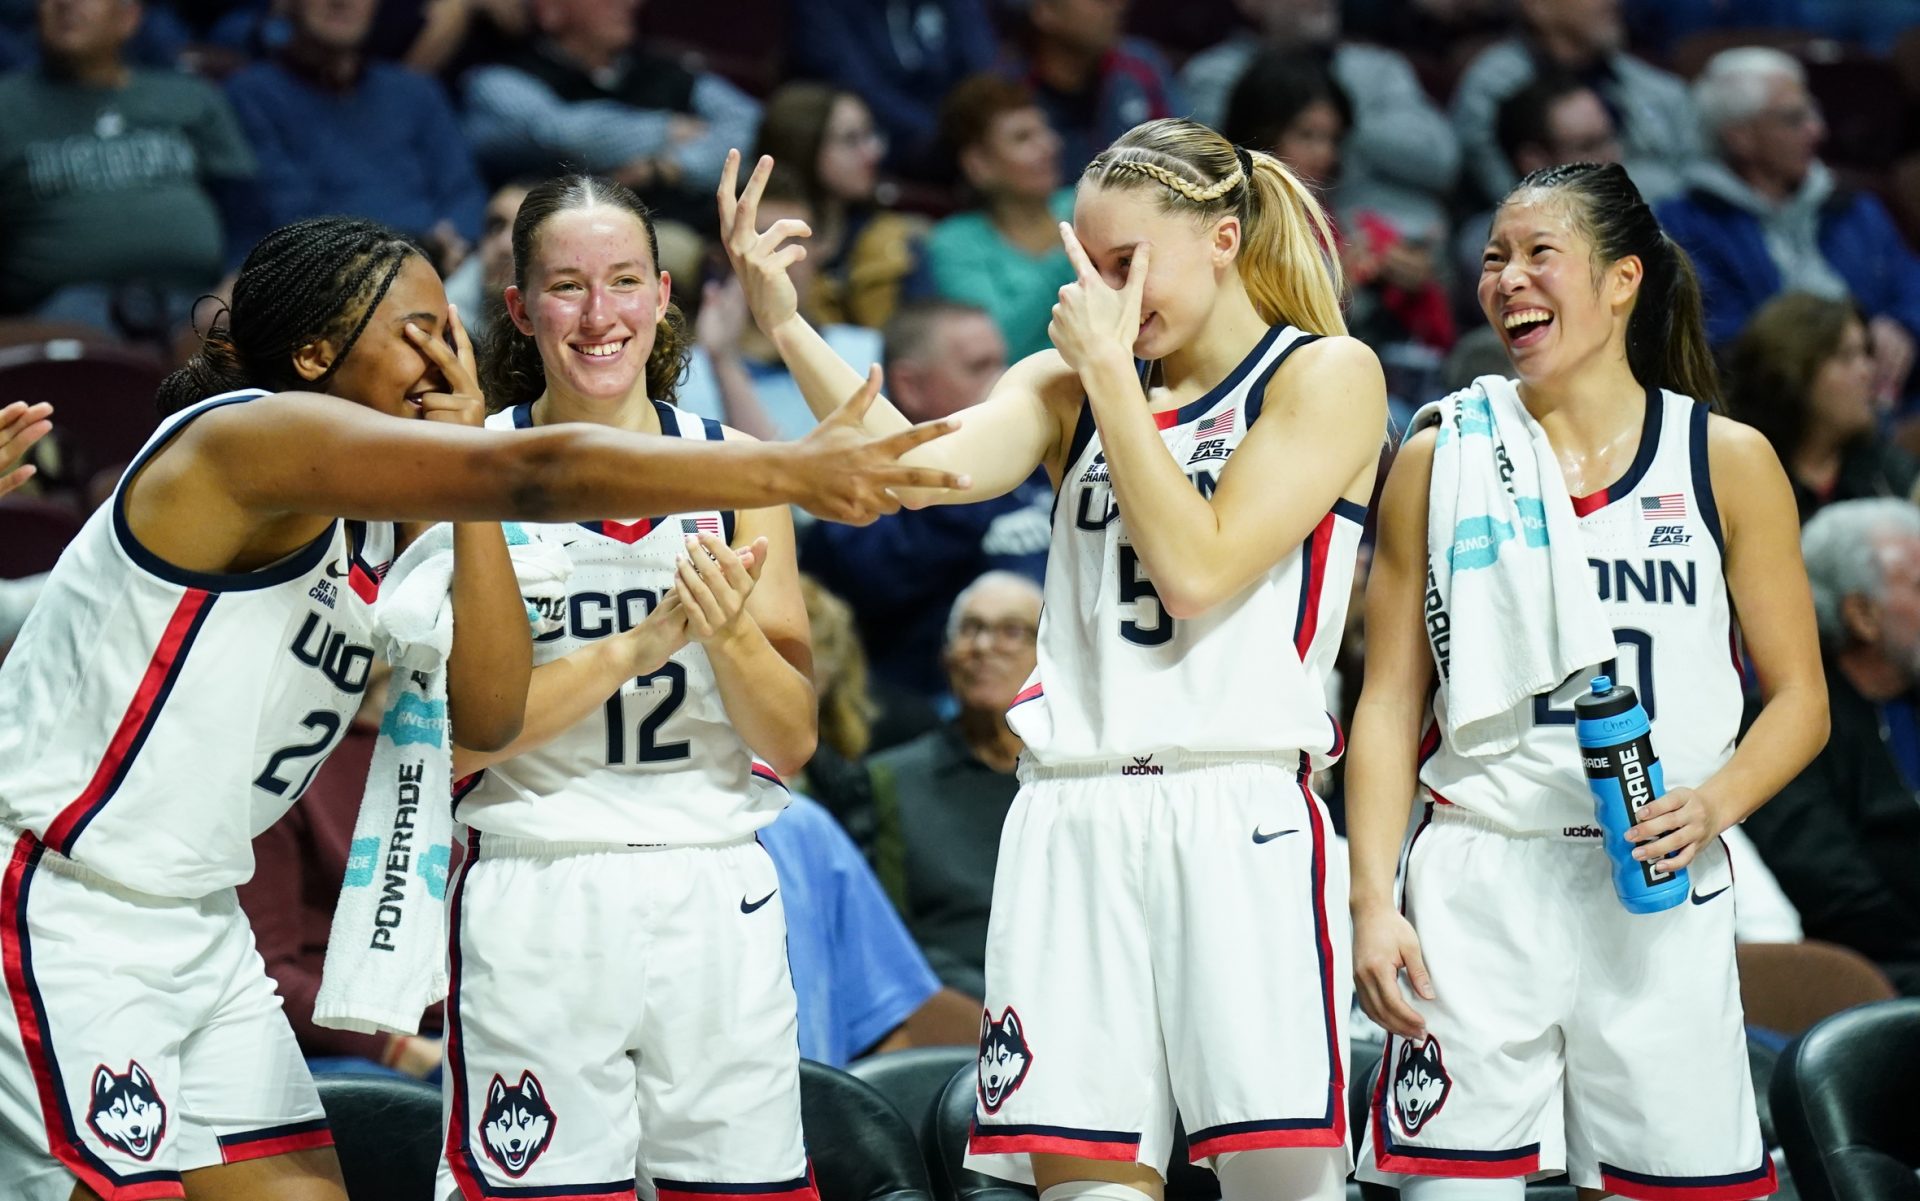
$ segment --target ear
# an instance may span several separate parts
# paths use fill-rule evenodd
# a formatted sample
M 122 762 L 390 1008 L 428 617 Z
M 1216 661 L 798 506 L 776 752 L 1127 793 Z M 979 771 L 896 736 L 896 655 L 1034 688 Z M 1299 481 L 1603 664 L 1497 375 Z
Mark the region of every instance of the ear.
M 530 1071 L 523 1071 L 519 1086 L 519 1091 L 523 1096 L 537 1100 L 542 1098 L 542 1091 L 538 1081 Z
M 148 1089 L 152 1087 L 150 1078 L 138 1062 L 130 1062 L 129 1069 L 129 1081 L 136 1086 Z
M 1880 617 L 1878 605 L 1869 597 L 1855 592 L 1842 598 L 1840 606 L 1840 615 L 1844 630 L 1853 642 L 1871 646 L 1878 642 L 1879 637 Z
M 958 164 L 967 183 L 977 189 L 983 188 L 986 182 L 990 182 L 991 170 L 989 157 L 983 146 L 973 145 L 961 151 L 958 157 Z
M 1216 268 L 1224 268 L 1236 258 L 1242 244 L 1243 230 L 1240 218 L 1236 215 L 1228 215 L 1219 219 L 1213 229 L 1210 246 L 1213 263 Z
M 1002 1022 L 1002 1031 L 1016 1041 L 1022 1041 L 1021 1029 L 1017 1014 L 1009 1008 Z
M 527 336 L 532 336 L 533 332 L 522 292 L 518 285 L 510 285 L 503 291 L 503 298 L 507 314 L 518 331 Z
M 499 1074 L 494 1074 L 488 1090 L 489 1105 L 497 1104 L 506 1098 L 507 1090 L 503 1080 Z
M 1608 268 L 1606 276 L 1607 300 L 1610 305 L 1623 310 L 1633 303 L 1645 278 L 1645 266 L 1639 255 L 1628 255 L 1618 260 Z
M 301 347 L 294 352 L 293 363 L 297 374 L 306 382 L 313 382 L 325 375 L 335 358 L 335 352 L 332 342 L 323 339 Z
M 656 314 L 656 322 L 664 319 L 671 301 L 672 289 L 672 280 L 670 271 L 663 269 L 659 271 L 658 302 Z
M 983 1044 L 987 1041 L 992 1030 L 993 1024 L 990 1011 L 983 1009 L 980 1026 L 980 1040 Z
M 114 1088 L 114 1076 L 103 1064 L 97 1068 L 93 1082 L 93 1090 L 96 1096 L 103 1096 L 112 1092 Z

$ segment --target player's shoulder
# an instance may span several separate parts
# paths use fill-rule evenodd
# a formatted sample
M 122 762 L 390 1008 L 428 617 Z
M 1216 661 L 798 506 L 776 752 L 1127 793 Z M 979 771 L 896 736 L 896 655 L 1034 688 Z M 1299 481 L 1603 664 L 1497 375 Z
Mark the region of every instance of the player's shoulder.
M 1358 339 L 1345 335 L 1296 338 L 1266 383 L 1261 399 L 1271 409 L 1291 410 L 1303 414 L 1337 412 L 1341 417 L 1385 429 L 1386 387 L 1384 372 L 1374 351 Z
M 1709 411 L 1706 421 L 1705 437 L 1710 469 L 1713 476 L 1741 481 L 1751 481 L 1757 478 L 1781 474 L 1784 470 L 1772 445 L 1761 432 L 1750 425 Z

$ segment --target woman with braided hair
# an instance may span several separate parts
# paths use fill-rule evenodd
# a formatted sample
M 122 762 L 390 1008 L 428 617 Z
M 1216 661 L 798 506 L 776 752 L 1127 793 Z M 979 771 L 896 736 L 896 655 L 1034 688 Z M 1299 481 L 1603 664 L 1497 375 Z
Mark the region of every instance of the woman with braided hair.
M 1214 1165 L 1228 1198 L 1338 1198 L 1349 1165 L 1343 1079 L 1347 996 L 1344 856 L 1308 780 L 1343 749 L 1324 697 L 1385 425 L 1385 384 L 1373 354 L 1345 335 L 1325 215 L 1306 187 L 1272 157 L 1236 148 L 1207 127 L 1171 118 L 1135 127 L 1086 167 L 1063 239 L 1077 278 L 1060 290 L 1046 350 L 1018 362 L 948 440 L 915 452 L 912 460 L 967 472 L 975 484 L 960 500 L 1003 494 L 1044 464 L 1058 491 L 1036 672 L 1009 714 L 1025 745 L 1020 794 L 1003 830 L 989 937 L 976 1118 L 968 1161 L 994 1174 L 1036 1182 L 1045 1201 L 1158 1199 L 1179 1109 L 1194 1160 Z M 756 315 L 819 414 L 854 380 L 798 314 L 784 269 L 804 253 L 805 225 L 786 220 L 757 235 L 754 213 L 771 165 L 764 158 L 736 197 L 737 157 L 726 168 L 719 197 L 724 238 Z M 866 416 L 869 431 L 903 429 L 905 419 L 881 401 Z M 911 492 L 910 506 L 950 499 Z
M 400 522 L 593 519 L 603 514 L 798 504 L 855 521 L 897 507 L 888 488 L 964 485 L 944 471 L 894 461 L 943 431 L 936 425 L 875 440 L 858 428 L 872 388 L 803 444 L 692 443 L 579 424 L 521 431 L 484 431 L 473 351 L 418 245 L 367 221 L 324 217 L 279 229 L 254 248 L 236 281 L 231 312 L 190 365 L 166 380 L 158 401 L 167 418 L 65 553 L 0 673 L 0 963 L 10 1004 L 0 1008 L 0 1182 L 22 1200 L 343 1201 L 325 1117 L 233 893 L 253 869 L 249 839 L 287 811 L 335 745 L 370 681 L 373 606 Z M 462 637 L 447 670 L 454 739 L 477 750 L 502 747 L 521 729 L 529 668 L 526 618 L 498 530 L 472 523 L 455 531 L 454 603 Z M 429 868 L 387 858 L 389 874 Z M 416 713 L 432 733 L 441 715 Z

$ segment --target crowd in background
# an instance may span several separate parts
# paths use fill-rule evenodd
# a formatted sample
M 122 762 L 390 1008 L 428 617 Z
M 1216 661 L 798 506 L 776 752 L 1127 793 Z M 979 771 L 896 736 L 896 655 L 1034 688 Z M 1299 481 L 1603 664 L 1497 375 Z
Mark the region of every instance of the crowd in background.
M 1058 237 L 1080 170 L 1103 145 L 1147 118 L 1189 115 L 1285 162 L 1327 202 L 1350 294 L 1349 325 L 1385 363 L 1397 418 L 1505 362 L 1473 299 L 1491 209 L 1522 174 L 1569 161 L 1621 161 L 1699 272 L 1734 415 L 1771 440 L 1798 496 L 1833 692 L 1833 743 L 1806 775 L 1746 827 L 1806 935 L 1855 948 L 1920 996 L 1920 635 L 1920 372 L 1920 2 L 1905 0 L 742 0 L 0 0 L 0 328 L 73 331 L 181 356 L 252 242 L 275 225 L 324 212 L 371 216 L 420 240 L 471 328 L 503 321 L 513 216 L 530 183 L 565 168 L 602 173 L 634 187 L 660 218 L 660 259 L 698 336 L 676 403 L 764 438 L 798 437 L 814 419 L 714 249 L 714 188 L 729 148 L 775 156 L 763 220 L 804 219 L 813 233 L 794 273 L 806 315 L 849 364 L 883 363 L 888 396 L 910 419 L 935 419 L 980 403 L 1009 363 L 1048 347 L 1049 308 L 1073 272 Z M 768 836 L 788 890 L 805 1051 L 833 1062 L 904 1041 L 967 1041 L 977 1020 L 993 865 L 1021 748 L 1003 713 L 1033 667 L 1053 495 L 1041 474 L 994 502 L 905 512 L 863 528 L 814 523 L 801 536 L 821 711 L 820 750 L 798 786 L 810 798 Z M 426 1075 L 440 1059 L 432 1028 L 410 1042 L 324 1032 L 306 1020 L 366 756 L 351 739 L 291 819 L 263 837 L 252 903 L 263 948 L 308 1050 Z M 1350 705 L 1365 649 L 1353 628 L 1332 703 Z

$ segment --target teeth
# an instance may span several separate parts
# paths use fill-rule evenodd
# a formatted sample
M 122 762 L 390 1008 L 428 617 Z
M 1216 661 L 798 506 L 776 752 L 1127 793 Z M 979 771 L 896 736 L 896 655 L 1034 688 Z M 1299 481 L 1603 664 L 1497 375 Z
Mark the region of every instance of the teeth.
M 625 340 L 592 345 L 583 345 L 576 348 L 583 353 L 593 357 L 609 357 L 618 354 L 625 344 Z
M 1543 309 L 1524 309 L 1507 314 L 1504 318 L 1504 328 L 1512 329 L 1520 325 L 1551 320 L 1551 313 Z

